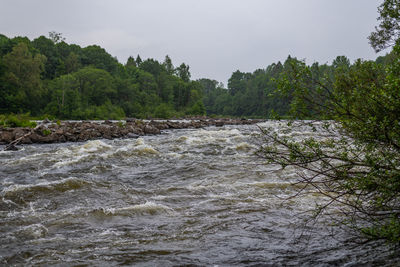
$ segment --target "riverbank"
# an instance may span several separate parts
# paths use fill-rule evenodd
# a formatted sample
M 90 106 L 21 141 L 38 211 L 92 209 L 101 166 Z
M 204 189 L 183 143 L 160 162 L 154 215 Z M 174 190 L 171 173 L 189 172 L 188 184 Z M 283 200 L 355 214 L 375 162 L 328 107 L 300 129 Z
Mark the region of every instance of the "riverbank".
M 9 128 L 0 128 L 0 145 L 14 144 L 15 145 L 22 144 L 49 143 L 76 142 L 98 139 L 133 138 L 145 135 L 154 135 L 159 134 L 164 130 L 172 129 L 201 128 L 211 126 L 215 126 L 220 127 L 226 125 L 246 125 L 258 123 L 265 120 L 231 119 L 194 118 L 189 120 L 145 120 L 129 119 L 122 121 L 59 121 L 57 122 L 46 120 L 38 122 L 38 126 L 34 128 L 23 127 Z

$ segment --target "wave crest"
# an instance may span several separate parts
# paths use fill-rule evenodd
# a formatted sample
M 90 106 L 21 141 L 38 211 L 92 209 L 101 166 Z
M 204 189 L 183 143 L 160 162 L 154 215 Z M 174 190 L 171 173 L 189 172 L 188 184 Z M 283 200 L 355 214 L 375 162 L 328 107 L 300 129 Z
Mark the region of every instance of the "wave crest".
M 103 208 L 105 207 L 98 208 L 92 211 L 93 214 L 104 216 L 121 216 L 144 215 L 154 215 L 162 213 L 172 214 L 173 210 L 170 208 L 164 205 L 155 203 L 150 201 L 146 202 L 147 203 L 134 205 L 118 208 Z

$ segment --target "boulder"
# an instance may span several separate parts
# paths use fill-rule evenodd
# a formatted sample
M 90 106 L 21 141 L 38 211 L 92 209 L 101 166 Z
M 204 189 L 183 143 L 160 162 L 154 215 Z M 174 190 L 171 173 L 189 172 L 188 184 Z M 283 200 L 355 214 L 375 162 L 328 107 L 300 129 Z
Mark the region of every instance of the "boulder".
M 215 126 L 220 127 L 224 126 L 225 122 L 224 124 L 224 121 L 218 120 L 220 121 L 215 121 Z
M 13 133 L 13 138 L 15 139 L 19 138 L 23 136 L 30 131 L 30 130 L 26 128 L 22 128 L 18 127 L 19 128 L 14 128 Z
M 19 148 L 15 146 L 17 145 L 12 144 L 8 145 L 7 145 L 4 150 L 5 151 L 18 151 L 19 149 Z
M 4 143 L 8 143 L 7 144 L 13 141 L 14 139 L 14 134 L 12 129 L 2 129 L 0 132 L 0 142 Z
M 129 138 L 135 138 L 135 139 L 139 137 L 139 135 L 133 133 L 129 133 L 124 137 Z
M 151 125 L 146 125 L 144 128 L 144 133 L 147 134 L 160 134 L 160 130 L 157 128 Z
M 51 123 L 45 120 L 34 129 L 26 128 L 8 128 L 0 127 L 0 144 L 11 144 L 10 149 L 18 144 L 45 143 L 68 142 L 84 141 L 102 138 L 110 139 L 123 137 L 130 138 L 136 138 L 142 135 L 149 134 L 153 135 L 160 134 L 162 130 L 168 129 L 199 128 L 213 125 L 220 127 L 229 124 L 250 124 L 262 122 L 262 120 L 234 119 L 212 119 L 204 117 L 196 117 L 189 121 L 151 121 L 147 122 L 140 120 L 130 118 L 126 120 L 126 124 L 121 127 L 121 123 L 114 123 L 108 120 L 102 123 L 85 121 L 79 122 L 69 122 Z

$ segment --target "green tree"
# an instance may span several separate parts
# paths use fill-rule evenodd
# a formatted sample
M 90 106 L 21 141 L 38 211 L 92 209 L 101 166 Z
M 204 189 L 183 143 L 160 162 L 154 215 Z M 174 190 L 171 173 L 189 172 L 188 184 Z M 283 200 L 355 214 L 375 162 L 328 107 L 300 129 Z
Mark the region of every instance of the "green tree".
M 247 81 L 250 77 L 250 74 L 248 73 L 243 73 L 238 70 L 234 72 L 228 81 L 228 88 L 231 95 L 235 95 L 236 93 L 241 92 L 243 93 L 246 89 L 246 85 Z
M 157 79 L 162 72 L 166 70 L 164 68 L 157 60 L 151 59 L 147 59 L 140 64 L 140 69 L 141 69 L 151 74 Z
M 162 64 L 156 60 L 150 59 L 142 61 L 139 55 L 134 59 L 130 57 L 125 65 L 121 64 L 101 47 L 94 45 L 83 48 L 74 44 L 67 44 L 61 34 L 56 32 L 49 32 L 49 38 L 41 36 L 31 41 L 25 37 L 8 38 L 0 34 L 0 112 L 5 113 L 31 112 L 34 116 L 45 113 L 66 119 L 109 118 L 108 111 L 114 118 L 124 113 L 130 116 L 145 117 L 153 115 L 157 107 L 169 106 L 171 113 L 175 113 L 177 109 L 183 114 L 191 109 L 196 103 L 202 99 L 203 93 L 199 83 L 190 81 L 189 66 L 182 64 L 179 72 L 175 72 L 171 59 L 167 56 Z
M 138 73 L 138 81 L 140 84 L 140 89 L 148 94 L 157 94 L 157 85 L 155 77 L 150 73 L 142 70 L 141 69 Z
M 67 73 L 71 73 L 77 71 L 81 66 L 80 61 L 78 55 L 71 51 L 67 57 L 64 62 L 65 68 L 65 72 Z
M 79 119 L 81 114 L 80 115 L 81 107 L 81 95 L 79 92 L 79 84 L 77 79 L 73 75 L 69 74 L 67 75 L 63 75 L 53 80 L 49 84 L 49 89 L 51 93 L 51 99 L 50 103 L 45 108 L 46 113 L 50 114 L 62 119 Z
M 96 45 L 92 45 L 82 49 L 82 52 L 81 61 L 84 66 L 92 66 L 96 68 L 105 70 L 111 74 L 115 74 L 118 68 L 118 61 L 109 54 L 106 51 L 106 50 Z
M 136 60 L 135 60 L 138 67 L 139 67 L 142 62 L 142 60 L 140 56 L 141 55 L 137 55 L 137 56 Z
M 58 55 L 57 49 L 54 42 L 50 39 L 47 38 L 43 36 L 40 36 L 32 41 L 32 45 L 43 55 L 46 56 L 47 60 L 45 66 L 45 70 L 44 77 L 47 79 L 52 79 L 57 76 L 57 69 L 59 68 L 60 62 L 61 64 L 60 59 Z
M 400 35 L 400 4 L 399 0 L 385 0 L 378 9 L 380 15 L 378 19 L 380 22 L 379 26 L 375 28 L 377 29 L 369 36 L 370 45 L 374 48 L 376 52 L 378 52 L 387 48 L 394 45 L 399 39 Z
M 194 115 L 206 115 L 206 110 L 204 105 L 202 101 L 198 101 L 190 108 L 189 113 L 189 114 Z
M 171 117 L 174 113 L 173 108 L 167 104 L 165 103 L 161 103 L 160 105 L 155 108 L 154 115 L 157 118 L 167 119 Z
M 187 82 L 191 81 L 190 80 L 191 75 L 189 70 L 190 68 L 189 66 L 183 63 L 178 67 L 175 69 L 177 70 L 175 70 L 179 78 L 180 77 L 183 81 Z
M 141 117 L 143 109 L 140 103 L 141 100 L 140 85 L 135 79 L 126 79 L 116 78 L 117 95 L 118 105 L 123 109 L 125 114 L 130 117 Z
M 40 75 L 44 69 L 44 64 L 46 61 L 46 57 L 40 54 L 34 56 L 30 53 L 27 45 L 23 41 L 14 46 L 11 52 L 3 57 L 4 65 L 6 72 L 3 78 L 4 83 L 2 89 L 5 97 L 4 106 L 6 111 L 16 113 L 21 111 L 24 112 L 31 112 L 34 114 L 38 114 L 42 106 L 44 92 L 41 80 Z
M 313 69 L 302 62 L 291 60 L 288 64 L 292 67 L 287 69 L 279 82 L 280 91 L 293 93 L 292 108 L 295 118 L 303 118 L 311 115 L 315 118 L 331 119 L 317 123 L 305 121 L 300 122 L 301 126 L 316 130 L 323 131 L 324 139 L 311 138 L 294 139 L 287 136 L 281 136 L 268 130 L 263 130 L 269 144 L 260 149 L 260 154 L 272 163 L 277 163 L 284 167 L 293 166 L 299 169 L 299 182 L 303 184 L 302 193 L 317 192 L 326 197 L 327 201 L 316 206 L 313 215 L 328 213 L 334 209 L 335 217 L 341 212 L 346 217 L 340 222 L 357 230 L 368 239 L 381 239 L 398 244 L 400 240 L 400 168 L 400 91 L 400 45 L 395 45 L 392 52 L 397 59 L 383 66 L 373 61 L 357 60 L 351 67 L 346 60 L 339 60 L 342 64 L 336 64 L 331 76 L 318 77 Z M 385 1 L 384 8 L 388 4 L 398 3 L 397 1 Z M 397 39 L 397 32 L 392 32 L 391 38 Z M 397 12 L 398 5 L 394 5 L 392 11 Z M 292 127 L 299 122 L 291 122 Z
M 7 37 L 4 35 L 0 34 L 0 57 L 1 57 L 8 53 L 12 51 L 12 47 L 14 46 L 12 40 L 11 40 Z
M 132 67 L 137 67 L 137 64 L 135 60 L 131 55 L 127 60 L 126 64 L 124 65 L 127 67 L 134 66 Z
M 163 102 L 168 103 L 173 103 L 173 97 L 174 99 L 173 92 L 173 84 L 176 82 L 177 78 L 171 75 L 170 75 L 166 72 L 162 72 L 158 78 L 158 95 L 162 100 Z
M 166 71 L 169 75 L 172 75 L 174 73 L 175 69 L 172 63 L 172 60 L 171 59 L 167 54 L 163 63 L 163 65 Z
M 91 67 L 87 67 L 82 69 L 77 72 L 72 74 L 74 78 L 78 81 L 79 91 L 82 96 L 82 100 L 86 107 L 93 105 L 95 106 L 99 106 L 116 97 L 117 89 L 116 91 L 114 80 L 110 73 L 109 73 L 104 70 L 98 69 Z
M 62 33 L 54 32 L 56 31 L 53 31 L 49 32 L 49 37 L 52 41 L 55 44 L 60 43 L 65 41 L 65 39 L 62 35 Z

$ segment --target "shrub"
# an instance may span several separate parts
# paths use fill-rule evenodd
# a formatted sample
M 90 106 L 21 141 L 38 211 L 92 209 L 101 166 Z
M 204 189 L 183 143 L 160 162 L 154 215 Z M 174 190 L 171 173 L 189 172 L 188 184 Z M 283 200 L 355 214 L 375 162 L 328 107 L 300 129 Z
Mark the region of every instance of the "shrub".
M 17 127 L 26 127 L 33 128 L 37 126 L 36 122 L 30 120 L 29 114 L 22 114 L 14 115 L 16 114 L 12 114 L 8 115 L 0 115 L 0 126 L 7 127 L 12 127 L 10 128 Z

